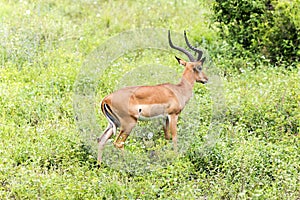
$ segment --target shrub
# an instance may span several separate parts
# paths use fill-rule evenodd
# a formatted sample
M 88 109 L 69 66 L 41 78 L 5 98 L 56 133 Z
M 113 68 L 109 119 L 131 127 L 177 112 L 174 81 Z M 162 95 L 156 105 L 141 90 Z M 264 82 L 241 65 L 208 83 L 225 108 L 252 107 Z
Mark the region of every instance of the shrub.
M 213 6 L 214 16 L 214 20 L 220 29 L 220 36 L 224 39 L 237 50 L 234 54 L 243 55 L 245 50 L 249 50 L 250 54 L 257 53 L 261 53 L 273 63 L 285 61 L 291 63 L 299 60 L 300 50 L 300 46 L 299 42 L 300 36 L 299 32 L 300 26 L 298 19 L 299 18 L 298 14 L 300 11 L 299 0 L 292 1 L 260 0 L 249 1 L 245 0 L 240 1 L 238 0 L 228 1 L 216 0 Z

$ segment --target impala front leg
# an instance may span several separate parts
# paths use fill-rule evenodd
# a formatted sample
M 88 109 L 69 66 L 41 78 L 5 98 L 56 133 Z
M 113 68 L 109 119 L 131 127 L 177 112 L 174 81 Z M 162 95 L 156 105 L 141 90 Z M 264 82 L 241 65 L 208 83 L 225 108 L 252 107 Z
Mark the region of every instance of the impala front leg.
M 168 115 L 166 119 L 162 119 L 164 120 L 163 123 L 163 128 L 165 136 L 166 141 L 167 140 L 170 140 L 171 137 L 170 132 L 170 128 L 169 117 Z
M 172 137 L 173 144 L 174 150 L 176 153 L 178 149 L 177 146 L 177 127 L 178 115 L 174 115 L 176 114 L 170 116 L 170 126 Z

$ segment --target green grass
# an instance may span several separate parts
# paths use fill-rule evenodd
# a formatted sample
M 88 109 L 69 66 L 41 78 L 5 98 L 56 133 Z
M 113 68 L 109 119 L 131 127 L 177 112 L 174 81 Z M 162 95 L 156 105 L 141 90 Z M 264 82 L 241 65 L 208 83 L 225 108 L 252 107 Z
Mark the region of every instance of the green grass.
M 299 135 L 300 103 L 300 83 L 299 62 L 296 69 L 286 66 L 275 68 L 262 61 L 254 70 L 254 64 L 241 58 L 230 59 L 225 55 L 232 50 L 220 40 L 215 31 L 209 27 L 210 1 L 199 0 L 181 1 L 165 1 L 157 0 L 149 2 L 135 1 L 81 1 L 0 1 L 0 163 L 0 199 L 200 199 L 300 199 L 300 140 Z M 193 113 L 192 118 L 182 117 L 179 123 L 179 134 L 184 135 L 188 131 L 195 132 L 195 138 L 187 153 L 173 160 L 170 164 L 149 173 L 137 174 L 104 166 L 98 168 L 95 164 L 95 159 L 84 147 L 81 133 L 78 129 L 74 118 L 73 101 L 73 88 L 81 67 L 88 55 L 108 39 L 124 31 L 133 30 L 137 28 L 164 28 L 179 32 L 187 30 L 193 44 L 201 45 L 207 49 L 215 62 L 215 66 L 226 76 L 222 76 L 223 90 L 219 91 L 225 97 L 225 104 L 221 108 L 218 130 L 214 130 L 212 134 L 208 132 L 212 115 L 209 91 L 201 85 L 196 85 L 193 105 L 199 103 L 200 113 Z M 137 56 L 132 53 L 116 60 L 98 85 L 95 99 L 99 101 L 116 87 L 124 73 L 142 64 L 155 63 L 171 67 L 180 74 L 182 69 L 177 65 L 173 54 L 148 51 L 140 51 Z M 97 112 L 97 122 L 102 131 L 107 123 L 101 113 Z M 139 144 L 134 145 L 135 138 L 129 140 L 128 149 L 132 152 L 139 151 Z

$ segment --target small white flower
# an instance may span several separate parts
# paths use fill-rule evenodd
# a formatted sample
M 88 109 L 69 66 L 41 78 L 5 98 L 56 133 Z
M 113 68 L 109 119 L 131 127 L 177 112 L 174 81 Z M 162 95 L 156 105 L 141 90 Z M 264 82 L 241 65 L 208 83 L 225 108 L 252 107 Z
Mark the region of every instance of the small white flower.
M 152 139 L 152 138 L 154 134 L 151 132 L 149 132 L 148 135 L 148 139 Z
M 26 10 L 26 15 L 30 15 L 31 13 L 31 11 L 30 10 Z

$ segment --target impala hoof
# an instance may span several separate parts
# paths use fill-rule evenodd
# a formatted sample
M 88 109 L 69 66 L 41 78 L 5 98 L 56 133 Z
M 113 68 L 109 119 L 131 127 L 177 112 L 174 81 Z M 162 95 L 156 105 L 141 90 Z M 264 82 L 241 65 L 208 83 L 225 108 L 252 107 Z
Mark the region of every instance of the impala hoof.
M 124 142 L 119 143 L 115 142 L 113 143 L 116 148 L 123 150 L 124 148 Z
M 101 167 L 101 162 L 102 164 L 101 160 L 99 161 L 98 159 L 97 163 L 97 167 L 101 168 L 99 167 Z

